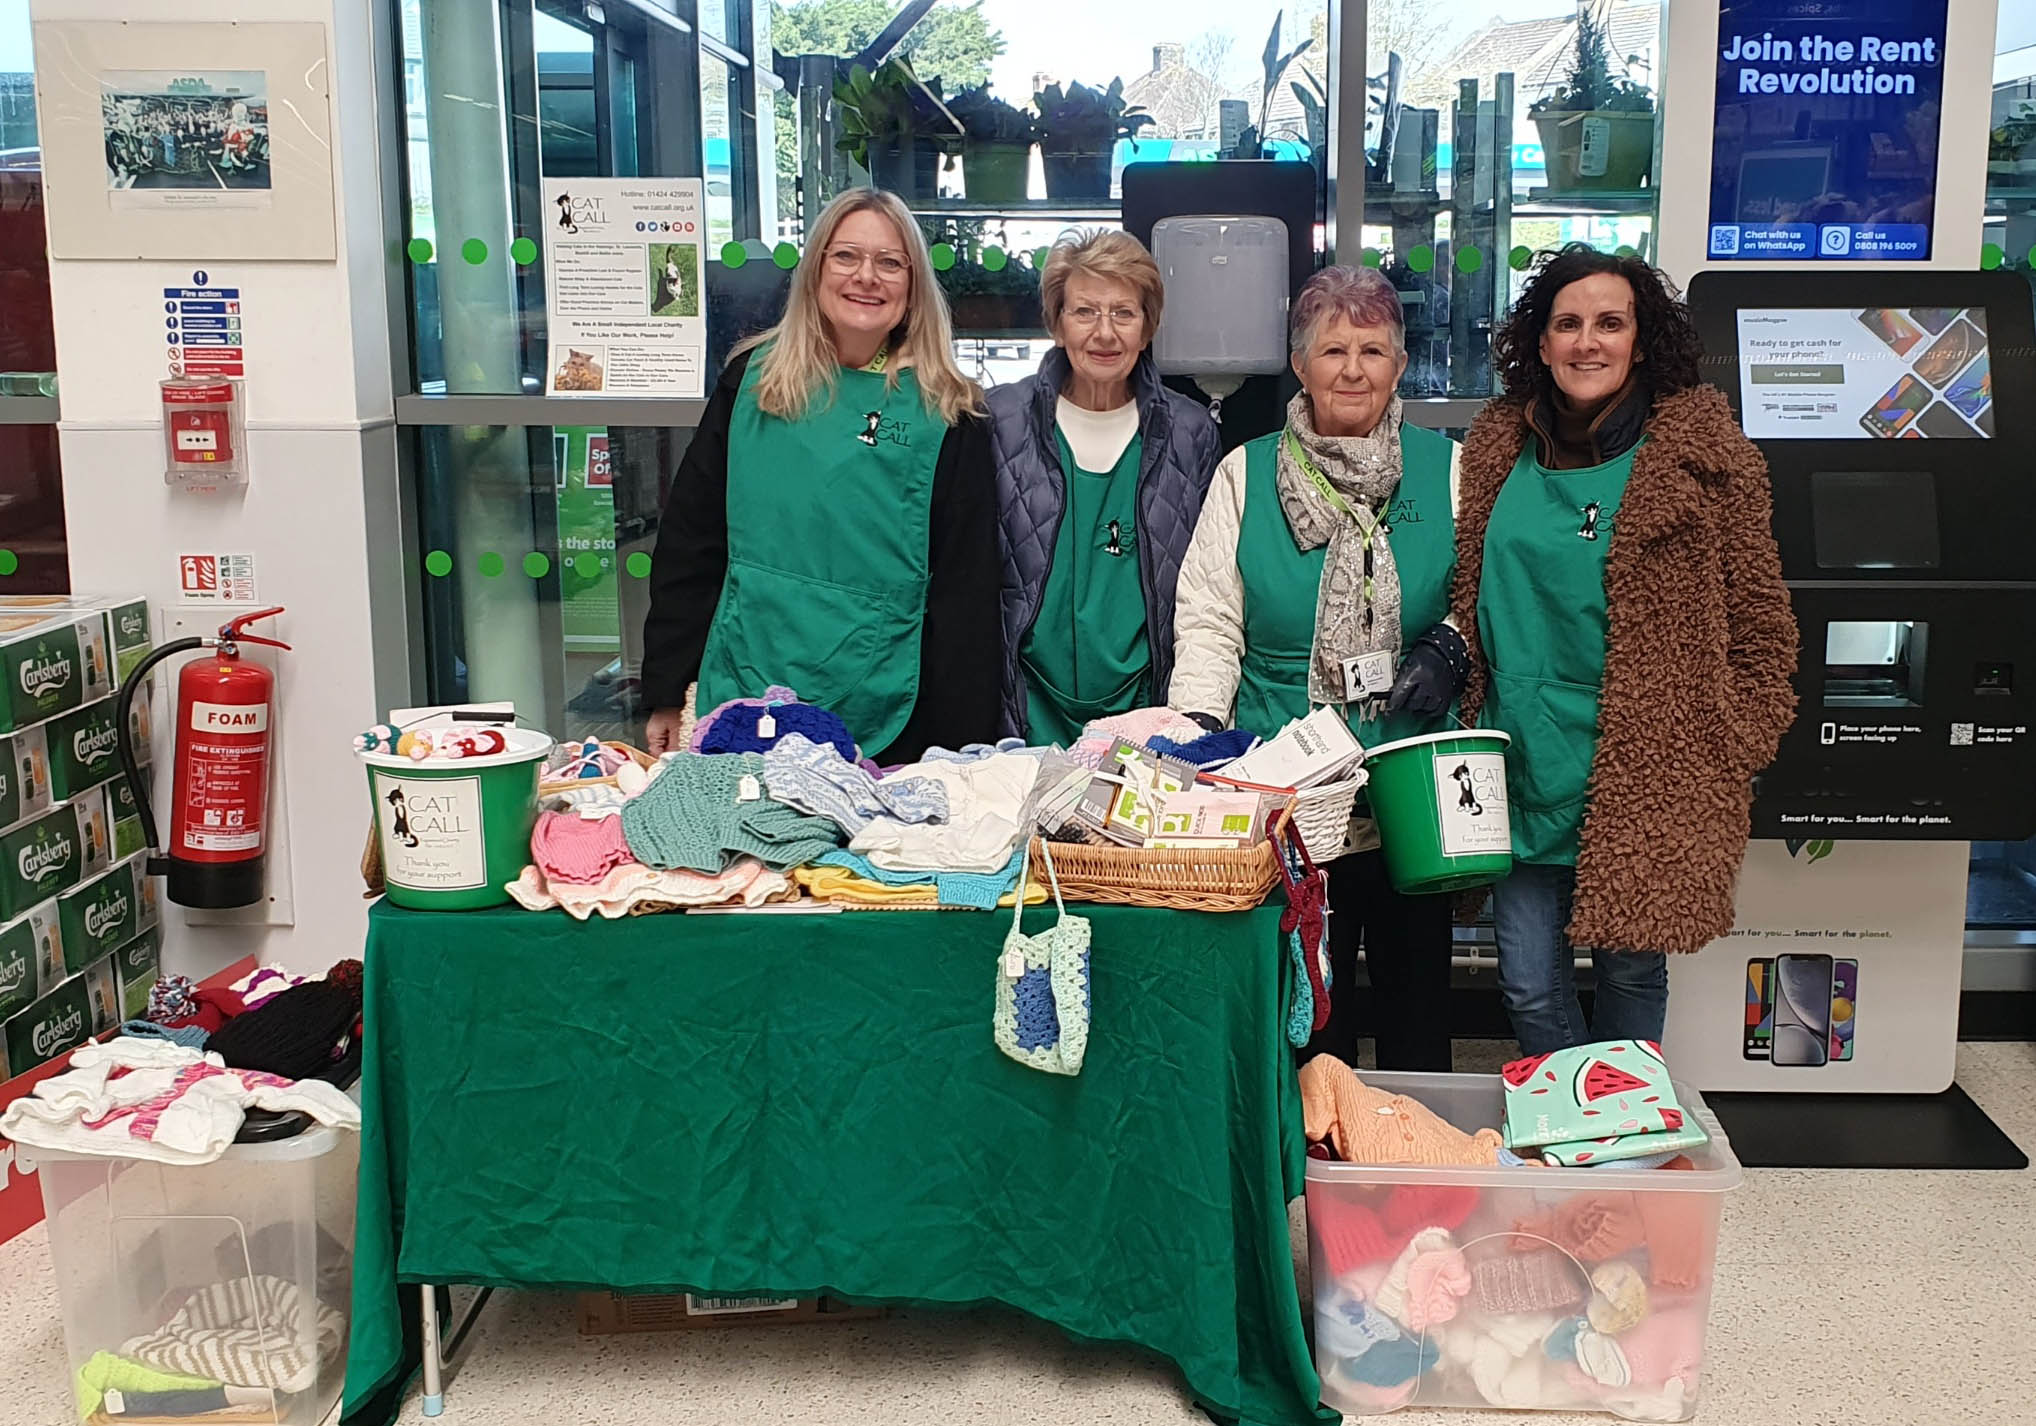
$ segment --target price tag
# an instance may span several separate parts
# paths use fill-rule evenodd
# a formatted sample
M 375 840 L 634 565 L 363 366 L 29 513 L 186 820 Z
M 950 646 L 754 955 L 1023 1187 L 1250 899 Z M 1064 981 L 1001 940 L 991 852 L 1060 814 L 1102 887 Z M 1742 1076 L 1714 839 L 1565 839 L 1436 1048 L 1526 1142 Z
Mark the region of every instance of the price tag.
M 1025 969 L 1025 960 L 1022 952 L 1013 948 L 1005 951 L 1002 957 L 1002 973 L 1008 978 L 1014 980 L 1021 978 Z
M 1354 702 L 1390 691 L 1393 681 L 1393 656 L 1383 650 L 1347 658 L 1343 663 L 1346 700 Z
M 757 725 L 757 734 L 760 739 L 774 739 L 777 735 L 777 727 L 774 717 L 768 710 L 760 715 Z
M 753 775 L 744 775 L 740 780 L 738 786 L 738 802 L 748 802 L 761 800 L 763 794 L 760 781 Z

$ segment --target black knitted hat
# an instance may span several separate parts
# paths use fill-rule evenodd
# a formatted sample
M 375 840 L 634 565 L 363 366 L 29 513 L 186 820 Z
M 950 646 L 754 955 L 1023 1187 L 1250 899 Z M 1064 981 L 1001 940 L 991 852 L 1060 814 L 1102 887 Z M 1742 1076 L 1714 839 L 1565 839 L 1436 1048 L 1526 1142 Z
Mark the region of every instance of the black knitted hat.
M 252 1009 L 232 1018 L 208 1039 L 205 1050 L 219 1054 L 229 1068 L 268 1072 L 294 1080 L 317 1077 L 331 1065 L 336 1053 L 353 1034 L 361 1009 L 361 986 L 356 976 L 337 975 L 322 981 L 309 981 L 274 995 Z

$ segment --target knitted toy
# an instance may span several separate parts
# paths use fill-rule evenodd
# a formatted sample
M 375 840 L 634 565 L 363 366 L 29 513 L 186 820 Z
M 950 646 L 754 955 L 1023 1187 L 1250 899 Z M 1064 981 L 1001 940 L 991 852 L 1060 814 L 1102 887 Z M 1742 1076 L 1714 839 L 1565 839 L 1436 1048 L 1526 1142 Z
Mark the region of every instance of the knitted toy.
M 1646 1286 L 1637 1269 L 1629 1262 L 1616 1260 L 1599 1265 L 1591 1274 L 1592 1294 L 1587 1313 L 1591 1328 L 1608 1335 L 1617 1335 L 1635 1326 L 1647 1315 L 1649 1302 Z
M 397 730 L 388 725 L 377 725 L 354 737 L 352 744 L 356 751 L 394 752 L 398 738 Z
M 1329 1142 L 1342 1161 L 1391 1166 L 1495 1165 L 1501 1142 L 1498 1130 L 1486 1128 L 1467 1135 L 1414 1099 L 1377 1090 L 1363 1084 L 1347 1064 L 1331 1055 L 1318 1055 L 1298 1072 L 1307 1139 Z
M 436 740 L 436 750 L 439 756 L 454 760 L 472 756 L 486 756 L 506 750 L 506 739 L 499 730 L 490 727 L 474 730 L 452 730 L 440 734 Z

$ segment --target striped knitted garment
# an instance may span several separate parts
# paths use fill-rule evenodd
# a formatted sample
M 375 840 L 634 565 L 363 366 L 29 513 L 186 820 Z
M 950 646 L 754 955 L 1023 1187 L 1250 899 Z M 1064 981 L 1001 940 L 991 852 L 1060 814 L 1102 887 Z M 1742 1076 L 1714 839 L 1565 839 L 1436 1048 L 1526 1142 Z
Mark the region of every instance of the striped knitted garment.
M 840 831 L 830 819 L 805 815 L 764 795 L 763 759 L 757 754 L 678 754 L 663 759 L 644 791 L 630 801 L 621 814 L 623 832 L 635 858 L 650 867 L 718 873 L 737 857 L 748 855 L 777 871 L 804 864 L 841 845 Z
M 270 1387 L 282 1391 L 305 1391 L 315 1383 L 321 1362 L 332 1358 L 340 1349 L 345 1327 L 339 1313 L 303 1295 L 294 1283 L 272 1276 L 236 1277 L 195 1292 L 161 1329 L 123 1344 L 120 1355 L 161 1370 L 201 1376 L 233 1385 Z

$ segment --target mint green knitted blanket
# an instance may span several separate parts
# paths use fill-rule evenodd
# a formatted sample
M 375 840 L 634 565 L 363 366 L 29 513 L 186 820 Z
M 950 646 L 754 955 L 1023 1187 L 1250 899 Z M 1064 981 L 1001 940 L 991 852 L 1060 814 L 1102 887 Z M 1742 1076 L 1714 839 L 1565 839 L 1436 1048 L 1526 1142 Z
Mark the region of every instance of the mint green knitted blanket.
M 762 756 L 746 754 L 681 754 L 667 758 L 642 792 L 625 804 L 622 815 L 624 837 L 633 855 L 646 866 L 718 874 L 738 857 L 749 856 L 778 871 L 805 864 L 842 844 L 839 828 L 830 819 L 807 815 L 770 799 L 764 789 Z

